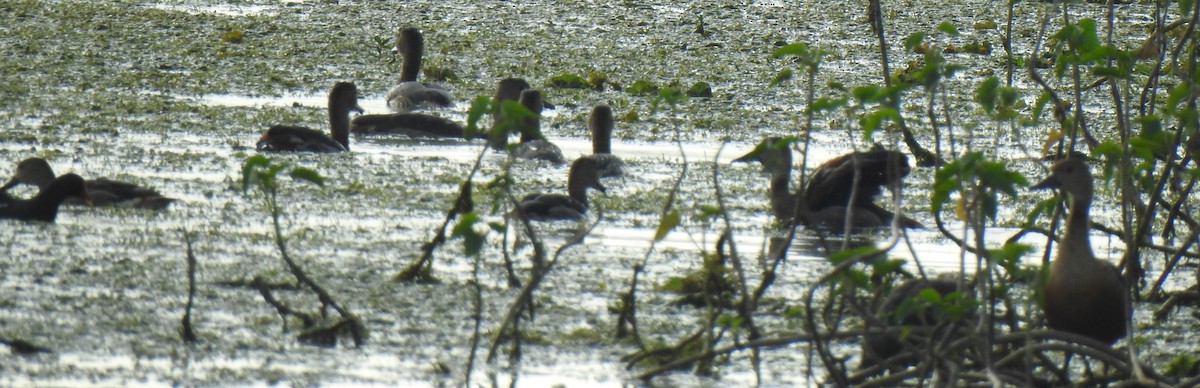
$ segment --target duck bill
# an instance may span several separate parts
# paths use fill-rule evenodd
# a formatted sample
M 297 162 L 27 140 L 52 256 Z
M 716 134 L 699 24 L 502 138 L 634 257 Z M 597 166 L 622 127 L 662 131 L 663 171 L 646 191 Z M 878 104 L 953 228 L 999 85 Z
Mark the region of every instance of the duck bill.
M 0 192 L 2 192 L 7 191 L 7 190 L 20 184 L 20 181 L 15 178 L 12 178 L 2 186 L 0 186 Z
M 1040 182 L 1029 188 L 1032 190 L 1037 190 L 1054 189 L 1059 188 L 1061 184 L 1055 176 L 1051 176 L 1046 178 Z
M 256 150 L 261 151 L 265 148 L 269 146 L 271 142 L 271 139 L 268 134 L 264 133 L 260 138 L 256 144 Z
M 755 162 L 760 160 L 758 154 L 759 156 L 759 151 L 756 147 L 756 149 L 744 155 L 733 160 L 732 163 L 747 162 Z

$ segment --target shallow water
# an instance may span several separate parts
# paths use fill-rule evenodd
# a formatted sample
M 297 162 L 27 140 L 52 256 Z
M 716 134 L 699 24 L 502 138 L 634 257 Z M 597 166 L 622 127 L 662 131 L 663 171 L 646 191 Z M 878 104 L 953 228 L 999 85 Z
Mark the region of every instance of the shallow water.
M 818 83 L 825 94 L 827 80 L 853 85 L 876 83 L 879 69 L 863 16 L 841 23 L 811 22 L 846 6 L 841 2 L 658 3 L 522 2 L 407 2 L 401 7 L 361 1 L 117 1 L 105 3 L 19 0 L 0 6 L 0 16 L 14 24 L 0 30 L 0 47 L 20 55 L 5 57 L 0 75 L 0 161 L 10 163 L 32 155 L 46 156 L 57 171 L 140 182 L 181 200 L 166 211 L 68 207 L 53 226 L 0 220 L 0 337 L 21 338 L 55 350 L 53 354 L 28 357 L 0 353 L 0 385 L 453 385 L 462 383 L 469 348 L 472 260 L 464 257 L 457 239 L 439 250 L 433 269 L 441 284 L 394 283 L 392 277 L 415 258 L 448 209 L 463 177 L 483 148 L 478 142 L 414 140 L 400 137 L 352 138 L 352 153 L 341 155 L 270 155 L 273 159 L 315 169 L 328 180 L 324 187 L 287 182 L 281 195 L 288 247 L 309 273 L 366 321 L 371 337 L 364 349 L 301 346 L 254 289 L 224 285 L 258 276 L 290 282 L 271 240 L 269 217 L 255 197 L 242 194 L 240 168 L 262 130 L 276 122 L 323 127 L 326 90 L 337 80 L 356 81 L 368 114 L 387 110 L 380 98 L 394 81 L 399 63 L 372 38 L 391 38 L 399 19 L 426 31 L 427 65 L 452 70 L 459 79 L 448 81 L 459 106 L 439 113 L 461 121 L 472 97 L 489 94 L 497 78 L 521 75 L 540 87 L 554 73 L 598 71 L 625 87 L 643 78 L 658 83 L 709 81 L 716 96 L 650 112 L 650 98 L 615 90 L 544 89 L 556 108 L 546 112 L 542 128 L 569 158 L 590 153 L 585 121 L 592 104 L 609 103 L 620 117 L 634 110 L 641 120 L 617 123 L 613 148 L 631 167 L 630 177 L 606 181 L 607 194 L 592 193 L 596 211 L 605 217 L 581 246 L 571 248 L 537 294 L 538 318 L 523 327 L 539 340 L 527 345 L 516 379 L 522 386 L 631 385 L 631 374 L 618 359 L 636 349 L 611 339 L 616 317 L 607 310 L 645 256 L 667 191 L 687 160 L 689 169 L 678 202 L 685 223 L 656 246 L 642 277 L 639 315 L 645 334 L 665 343 L 695 328 L 704 312 L 669 305 L 674 296 L 655 286 L 698 267 L 700 252 L 712 252 L 719 230 L 691 217 L 704 205 L 715 205 L 712 171 L 715 161 L 742 257 L 760 257 L 770 219 L 765 194 L 766 177 L 756 165 L 729 164 L 765 135 L 797 134 L 804 92 L 795 86 L 765 86 L 779 69 L 792 63 L 768 56 L 779 42 L 810 41 L 832 51 Z M 954 21 L 968 39 L 997 39 L 998 31 L 967 28 L 997 4 L 965 1 L 953 6 L 916 1 L 894 9 L 895 36 L 934 31 L 931 22 Z M 767 298 L 775 305 L 791 306 L 828 267 L 811 233 L 798 239 Z M 1040 175 L 1040 144 L 980 122 L 984 130 L 955 129 L 959 148 L 987 149 L 1032 177 Z M 493 330 L 517 291 L 507 288 L 495 233 L 483 254 L 484 336 Z M 959 250 L 934 230 L 910 231 L 913 252 L 900 245 L 891 255 L 919 262 L 933 274 L 959 270 Z M 854 121 L 834 114 L 819 118 L 809 154 L 810 167 L 866 143 L 845 128 Z M 192 231 L 200 270 L 195 322 L 201 342 L 193 347 L 180 344 L 177 328 L 187 296 L 182 229 Z M 766 351 L 766 385 L 810 385 L 801 348 Z M 567 167 L 524 162 L 513 167 L 517 193 L 564 189 Z M 755 381 L 746 354 L 739 354 L 712 379 L 675 373 L 662 382 L 669 385 L 749 385 Z M 1176 337 L 1183 322 L 1151 323 L 1147 315 L 1152 306 L 1137 307 L 1155 360 L 1188 350 Z M 919 167 L 908 178 L 903 210 L 927 225 L 934 224 L 927 206 L 933 171 Z M 987 238 L 995 245 L 1012 235 L 1032 203 L 1051 194 L 1037 192 L 1009 202 Z M 996 54 L 951 58 L 970 65 L 963 80 L 1001 71 Z M 757 317 L 767 331 L 797 330 L 796 320 L 768 310 Z M 969 81 L 950 86 L 962 121 L 971 121 Z M 512 372 L 479 361 L 472 382 L 483 385 L 492 369 L 502 385 L 514 378 Z M 1149 5 L 1122 6 L 1124 29 L 1144 26 Z M 542 225 L 550 250 L 565 241 L 570 223 Z M 1093 242 L 1101 257 L 1119 258 L 1121 244 L 1096 234 Z M 504 156 L 488 154 L 476 183 L 499 175 Z M 1022 36 L 1031 37 L 1041 6 L 1023 4 Z M 309 311 L 318 308 L 308 293 L 280 291 L 278 296 Z M 221 42 L 223 32 L 244 31 L 241 43 Z M 1098 203 L 1096 219 L 1112 218 L 1116 209 Z M 476 209 L 491 209 L 492 199 L 480 192 Z M 895 134 L 877 134 L 875 141 L 898 144 Z M 513 256 L 528 270 L 528 247 Z M 708 37 L 693 33 L 702 14 Z M 1101 10 L 1084 5 L 1077 12 L 1095 17 Z M 1027 237 L 1023 242 L 1044 245 L 1044 238 Z M 897 54 L 897 65 L 912 58 Z

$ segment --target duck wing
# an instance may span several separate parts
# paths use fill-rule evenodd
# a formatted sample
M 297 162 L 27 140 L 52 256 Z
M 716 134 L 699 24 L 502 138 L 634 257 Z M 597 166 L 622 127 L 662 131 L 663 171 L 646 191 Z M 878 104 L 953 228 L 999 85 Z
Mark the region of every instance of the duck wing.
M 518 205 L 520 211 L 526 215 L 531 219 L 550 220 L 555 219 L 579 219 L 583 217 L 587 210 L 587 206 L 566 195 L 560 194 L 531 194 L 525 196 Z
M 454 107 L 453 99 L 445 88 L 435 84 L 412 81 L 400 83 L 389 92 L 386 97 L 387 104 L 390 109 L 398 113 L 405 113 L 425 107 Z
M 465 132 L 463 126 L 451 120 L 442 117 L 423 114 L 409 113 L 398 113 L 396 114 L 384 114 L 364 115 L 354 118 L 351 123 L 351 132 L 359 134 L 383 134 L 387 133 L 396 134 L 402 134 L 417 138 L 463 138 Z M 486 134 L 480 133 L 475 138 L 486 138 Z
M 86 181 L 86 186 L 95 206 L 112 206 L 157 209 L 163 209 L 175 200 L 165 197 L 153 189 L 126 182 L 116 181 L 105 178 Z

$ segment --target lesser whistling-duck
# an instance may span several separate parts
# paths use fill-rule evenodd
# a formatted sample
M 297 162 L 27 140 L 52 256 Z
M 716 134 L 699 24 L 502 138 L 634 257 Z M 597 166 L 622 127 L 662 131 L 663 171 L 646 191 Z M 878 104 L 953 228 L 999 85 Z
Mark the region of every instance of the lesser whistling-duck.
M 602 177 L 617 177 L 625 174 L 624 163 L 621 158 L 611 153 L 611 139 L 614 122 L 613 112 L 609 106 L 601 104 L 594 107 L 589 116 L 588 127 L 592 135 L 593 154 L 582 157 L 594 160 L 597 164 Z
M 769 190 L 771 206 L 779 222 L 793 222 L 811 227 L 839 230 L 846 220 L 847 208 L 851 212 L 850 224 L 855 228 L 874 228 L 887 226 L 894 217 L 893 213 L 882 208 L 874 202 L 884 187 L 896 188 L 902 178 L 909 173 L 907 157 L 901 153 L 884 149 L 878 145 L 871 150 L 854 152 L 840 156 L 824 163 L 815 170 L 806 186 L 799 193 L 790 193 L 789 186 L 792 165 L 792 152 L 788 141 L 777 138 L 768 138 L 759 144 L 754 150 L 734 161 L 758 161 L 771 176 Z M 902 215 L 899 221 L 902 228 L 921 228 L 920 223 Z M 858 187 L 854 191 L 856 170 L 858 174 Z
M 932 307 L 919 304 L 914 305 L 910 304 L 916 302 L 923 290 L 931 289 L 944 298 L 957 290 L 958 280 L 950 278 L 939 277 L 935 278 L 909 280 L 895 287 L 879 307 L 877 315 L 879 321 L 890 326 L 923 327 L 932 327 L 942 323 L 943 317 Z M 888 360 L 904 351 L 906 347 L 899 333 L 888 333 L 872 332 L 864 335 L 862 346 L 862 356 L 859 369 L 863 369 L 877 365 Z M 894 365 L 886 365 L 889 369 L 911 365 L 911 359 Z M 867 329 L 871 330 L 873 326 L 868 323 Z
M 418 29 L 411 27 L 402 27 L 397 34 L 396 43 L 396 48 L 401 55 L 403 60 L 400 78 L 400 83 L 389 92 L 386 97 L 387 104 L 390 109 L 398 113 L 406 113 L 412 110 L 427 106 L 442 107 L 450 107 L 454 105 L 453 100 L 448 91 L 442 86 L 430 83 L 418 82 L 417 78 L 422 66 L 422 57 L 424 53 L 424 41 L 422 33 Z
M 543 99 L 540 91 L 535 89 L 526 89 L 521 92 L 519 100 L 520 104 L 530 111 L 533 115 L 522 120 L 518 130 L 520 134 L 520 142 L 511 151 L 511 155 L 517 158 L 543 160 L 558 165 L 565 163 L 565 159 L 560 148 L 546 139 L 540 130 L 540 119 L 543 109 Z
M 587 188 L 593 188 L 602 192 L 606 192 L 605 188 L 600 182 L 596 164 L 592 161 L 585 159 L 577 159 L 570 167 L 568 179 L 568 195 L 553 193 L 544 194 L 540 193 L 526 195 L 518 204 L 518 214 L 523 214 L 531 219 L 538 220 L 579 219 L 583 218 L 588 209 Z
M 53 180 L 46 188 L 42 189 L 33 198 L 24 200 L 10 198 L 8 202 L 0 205 L 0 218 L 8 218 L 29 221 L 55 222 L 58 211 L 59 205 L 68 198 L 78 197 L 87 202 L 91 202 L 84 181 L 79 175 L 68 173 Z
M 93 205 L 98 206 L 109 206 L 154 209 L 163 209 L 176 200 L 165 197 L 153 189 L 139 186 L 132 183 L 116 181 L 104 178 L 86 180 L 85 185 Z M 4 189 L 20 184 L 28 184 L 37 186 L 41 190 L 46 190 L 55 180 L 55 175 L 49 163 L 42 158 L 32 157 L 19 162 L 10 181 L 5 185 Z M 65 202 L 70 204 L 80 200 L 75 198 L 68 198 Z
M 269 128 L 261 137 L 257 143 L 257 150 L 262 151 L 335 152 L 349 151 L 349 141 L 350 111 L 356 111 L 362 113 L 363 109 L 358 106 L 357 90 L 354 84 L 349 82 L 337 82 L 330 92 L 328 102 L 328 113 L 331 136 L 314 129 L 295 126 L 276 125 Z
M 512 122 L 507 116 L 507 109 L 502 109 L 505 101 L 512 101 L 519 102 L 521 92 L 527 89 L 531 89 L 531 85 L 523 79 L 519 78 L 506 78 L 499 81 L 497 87 L 496 91 L 492 99 L 492 115 L 494 124 L 489 139 L 489 145 L 496 150 L 503 150 L 507 148 L 509 134 L 516 130 L 512 127 L 517 124 Z
M 1089 211 L 1093 195 L 1093 179 L 1086 162 L 1077 158 L 1068 158 L 1053 165 L 1047 178 L 1033 187 L 1033 189 L 1058 188 L 1069 197 L 1069 212 L 1063 237 L 1059 242 L 1057 255 L 1050 265 L 1048 276 L 1042 288 L 1044 301 L 1043 308 L 1050 328 L 1074 333 L 1090 337 L 1102 342 L 1111 344 L 1126 334 L 1126 322 L 1131 311 L 1124 284 L 1118 270 L 1111 264 L 1096 258 L 1090 246 L 1089 229 Z

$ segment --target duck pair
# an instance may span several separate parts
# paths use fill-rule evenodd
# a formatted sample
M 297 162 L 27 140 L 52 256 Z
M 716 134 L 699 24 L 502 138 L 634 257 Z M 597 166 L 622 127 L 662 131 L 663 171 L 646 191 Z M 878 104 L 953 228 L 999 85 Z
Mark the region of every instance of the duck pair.
M 129 183 L 102 178 L 86 181 L 72 172 L 56 178 L 48 162 L 40 158 L 28 158 L 17 164 L 13 176 L 4 186 L 0 187 L 0 218 L 9 218 L 53 222 L 56 218 L 59 206 L 64 203 L 83 202 L 88 205 L 163 209 L 175 200 L 165 197 L 154 190 Z M 36 185 L 39 189 L 38 194 L 29 199 L 20 199 L 11 197 L 6 191 L 20 184 Z
M 349 134 L 353 132 L 362 135 L 391 133 L 419 137 L 436 137 L 463 138 L 464 130 L 460 124 L 441 117 L 409 112 L 415 109 L 428 106 L 443 107 L 453 106 L 453 101 L 446 89 L 440 86 L 416 81 L 421 65 L 424 45 L 421 33 L 416 28 L 402 28 L 397 38 L 397 48 L 403 57 L 403 62 L 400 82 L 387 96 L 388 107 L 398 113 L 362 115 L 351 120 L 351 112 L 365 113 L 358 103 L 358 92 L 356 86 L 349 82 L 337 82 L 330 91 L 328 100 L 329 136 L 320 130 L 297 126 L 277 125 L 271 127 L 262 135 L 257 143 L 257 149 L 261 151 L 332 152 L 344 152 L 349 150 Z
M 734 162 L 758 161 L 770 175 L 769 195 L 771 207 L 777 220 L 783 223 L 793 223 L 820 229 L 840 230 L 847 221 L 855 228 L 875 228 L 887 226 L 896 215 L 876 204 L 875 199 L 881 194 L 884 187 L 894 191 L 899 187 L 900 182 L 910 171 L 906 156 L 900 152 L 883 149 L 879 144 L 870 150 L 846 154 L 833 159 L 818 167 L 805 187 L 797 193 L 790 192 L 790 179 L 792 168 L 792 152 L 790 148 L 790 141 L 779 138 L 767 138 L 752 151 Z M 901 228 L 920 228 L 922 224 L 901 214 L 899 221 Z
M 1070 158 L 1058 162 L 1053 165 L 1047 178 L 1031 188 L 1036 189 L 1059 188 L 1069 199 L 1066 229 L 1046 278 L 1041 287 L 1044 314 L 1049 328 L 1085 336 L 1110 345 L 1127 334 L 1127 323 L 1132 311 L 1126 288 L 1118 270 L 1109 262 L 1098 259 L 1091 249 L 1089 233 L 1089 212 L 1093 194 L 1093 178 L 1086 163 L 1082 159 Z M 894 290 L 880 310 L 881 317 L 888 323 L 902 325 L 930 325 L 934 322 L 930 316 L 922 315 L 899 318 L 895 313 L 901 302 L 914 298 L 924 289 L 931 289 L 943 296 L 956 290 L 955 282 L 940 280 L 920 280 L 907 283 Z M 899 338 L 891 335 L 874 334 L 864 337 L 862 366 L 874 365 L 900 353 L 903 348 Z

